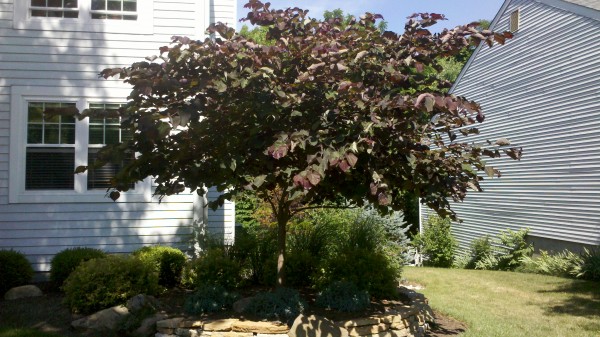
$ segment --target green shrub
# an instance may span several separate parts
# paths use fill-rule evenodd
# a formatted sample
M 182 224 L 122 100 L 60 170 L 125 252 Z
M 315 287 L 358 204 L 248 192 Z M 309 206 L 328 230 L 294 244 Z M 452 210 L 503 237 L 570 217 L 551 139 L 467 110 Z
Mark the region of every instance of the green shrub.
M 579 278 L 596 281 L 600 281 L 600 248 L 589 250 L 586 247 L 581 255 L 581 257 L 583 262 L 580 267 L 575 270 L 574 273 Z
M 529 272 L 560 277 L 574 277 L 583 262 L 581 256 L 572 252 L 565 250 L 556 254 L 551 254 L 548 252 L 542 250 L 537 258 L 526 256 L 521 261 L 521 265 L 515 270 L 522 272 Z
M 146 263 L 155 268 L 159 276 L 159 284 L 168 288 L 171 288 L 180 284 L 182 272 L 186 262 L 186 255 L 180 250 L 172 247 L 162 246 L 151 246 L 138 249 L 132 254 L 144 263 Z
M 367 291 L 377 299 L 392 298 L 396 296 L 396 289 L 400 275 L 399 271 L 393 268 L 384 254 L 380 252 L 360 248 L 344 250 L 328 260 L 324 269 L 325 271 L 317 284 L 318 288 L 323 288 L 323 285 L 330 284 L 336 281 L 346 281 L 351 282 L 357 285 L 359 289 Z
M 334 282 L 319 293 L 316 299 L 316 305 L 322 307 L 336 310 L 344 312 L 355 312 L 364 310 L 370 306 L 370 297 L 368 292 L 363 290 L 359 290 L 355 284 L 351 282 Z
M 77 247 L 75 248 L 68 248 L 56 254 L 51 261 L 50 280 L 57 287 L 61 287 L 70 274 L 83 262 L 97 258 L 102 258 L 106 256 L 106 253 L 101 250 L 87 247 Z
M 224 248 L 211 248 L 200 255 L 197 259 L 190 261 L 186 267 L 185 276 L 186 279 L 184 283 L 197 289 L 207 285 L 219 285 L 229 289 L 234 289 L 238 287 L 242 281 L 240 264 L 232 258 Z
M 191 295 L 186 298 L 184 305 L 185 311 L 190 314 L 200 314 L 221 311 L 229 309 L 232 307 L 233 303 L 239 299 L 239 294 L 231 292 L 219 285 L 207 285 L 199 288 Z
M 299 292 L 293 289 L 281 287 L 276 289 L 274 292 L 267 292 L 259 293 L 252 298 L 252 300 L 245 309 L 245 313 L 246 313 L 261 319 L 277 319 L 281 321 L 289 323 L 305 310 L 307 306 L 305 301 L 300 296 Z
M 157 294 L 159 289 L 158 276 L 155 269 L 148 265 L 141 263 L 135 258 L 128 256 L 120 256 L 110 255 L 103 258 L 90 260 L 82 263 L 71 274 L 64 283 L 65 301 L 74 312 L 88 313 L 124 303 L 133 296 L 141 293 L 151 295 Z
M 490 237 L 486 235 L 486 236 L 476 239 L 471 242 L 469 256 L 470 258 L 468 262 L 465 267 L 467 269 L 474 269 L 477 263 L 482 260 L 486 258 L 488 255 L 492 254 L 492 241 Z
M 385 231 L 380 222 L 373 218 L 365 217 L 358 217 L 353 224 L 339 232 L 339 239 L 331 253 L 322 262 L 321 273 L 315 283 L 316 288 L 322 288 L 337 281 L 347 281 L 356 284 L 360 290 L 366 290 L 373 296 L 377 298 L 390 298 L 396 296 L 396 290 L 401 272 L 401 266 L 397 261 L 398 255 L 393 256 L 387 255 Z
M 0 296 L 12 288 L 18 286 L 27 284 L 31 279 L 33 275 L 33 270 L 29 262 L 26 258 L 24 254 L 13 250 L 0 250 Z
M 430 215 L 422 233 L 417 234 L 413 240 L 413 244 L 424 256 L 423 264 L 427 266 L 440 267 L 451 267 L 453 263 L 455 251 L 457 247 L 457 243 L 451 232 L 451 222 L 449 218 L 444 218 L 434 215 Z

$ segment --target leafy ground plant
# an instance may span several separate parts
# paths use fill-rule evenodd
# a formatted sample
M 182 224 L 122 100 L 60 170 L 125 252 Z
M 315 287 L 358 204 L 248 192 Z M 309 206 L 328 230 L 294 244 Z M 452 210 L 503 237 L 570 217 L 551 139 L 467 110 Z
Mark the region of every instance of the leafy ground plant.
M 583 262 L 583 260 L 580 255 L 571 252 L 567 250 L 554 254 L 541 250 L 539 256 L 535 257 L 524 257 L 521 261 L 521 266 L 516 270 L 518 271 L 529 272 L 560 277 L 573 277 L 577 276 Z
M 589 250 L 586 248 L 581 256 L 583 261 L 581 268 L 577 270 L 577 277 L 590 280 L 600 281 L 600 247 L 596 247 L 595 249 Z
M 217 285 L 207 285 L 199 288 L 192 294 L 186 298 L 184 306 L 186 312 L 190 314 L 199 314 L 222 311 L 230 309 L 234 302 L 238 300 L 240 297 L 237 293 L 226 290 L 224 287 Z
M 294 320 L 298 315 L 304 311 L 307 306 L 306 302 L 301 297 L 299 291 L 288 288 L 280 287 L 272 292 L 265 292 L 255 295 L 247 307 L 245 311 L 247 313 L 262 319 L 276 319 L 288 323 Z
M 352 312 L 361 311 L 369 307 L 370 303 L 370 297 L 368 292 L 363 290 L 359 290 L 355 284 L 345 281 L 338 282 L 335 282 L 327 287 L 321 292 L 318 295 L 316 301 L 316 305 L 326 308 L 337 310 L 344 312 Z

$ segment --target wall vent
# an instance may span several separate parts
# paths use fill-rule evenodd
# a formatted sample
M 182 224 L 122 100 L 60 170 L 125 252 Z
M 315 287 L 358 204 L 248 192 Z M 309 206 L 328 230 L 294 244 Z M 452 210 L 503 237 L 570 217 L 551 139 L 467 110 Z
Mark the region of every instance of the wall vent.
M 520 14 L 518 9 L 511 13 L 509 23 L 509 31 L 512 32 L 516 32 L 519 28 L 519 24 Z

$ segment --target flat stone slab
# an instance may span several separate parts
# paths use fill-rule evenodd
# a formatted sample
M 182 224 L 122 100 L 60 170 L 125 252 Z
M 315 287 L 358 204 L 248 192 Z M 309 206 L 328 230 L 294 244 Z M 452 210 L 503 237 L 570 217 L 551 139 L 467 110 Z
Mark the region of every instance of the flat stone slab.
M 79 329 L 102 330 L 115 330 L 121 322 L 124 319 L 130 314 L 128 310 L 125 306 L 117 306 L 99 311 L 93 314 L 74 321 L 71 324 L 74 328 Z
M 231 327 L 232 331 L 237 332 L 259 333 L 264 334 L 276 334 L 287 333 L 289 329 L 287 325 L 282 324 L 274 322 L 250 321 L 243 321 L 239 321 L 233 322 Z
M 314 315 L 308 316 L 300 314 L 295 320 L 288 333 L 288 337 L 348 337 L 348 330 L 338 326 L 334 323 L 326 318 Z
M 185 319 L 182 317 L 178 317 L 174 318 L 163 320 L 156 322 L 156 324 L 157 328 L 163 328 L 174 329 L 179 327 L 181 322 Z
M 376 317 L 368 317 L 366 318 L 359 318 L 345 321 L 341 321 L 337 323 L 339 325 L 346 328 L 356 327 L 359 326 L 376 325 L 380 323 L 380 318 Z
M 360 336 L 376 334 L 381 332 L 388 331 L 390 328 L 389 324 L 381 323 L 380 324 L 374 325 L 369 325 L 359 326 L 348 328 L 348 332 L 350 336 Z
M 213 331 L 217 332 L 230 331 L 232 330 L 232 325 L 240 320 L 236 319 L 218 319 L 220 320 L 205 321 L 203 326 L 203 330 L 208 331 Z

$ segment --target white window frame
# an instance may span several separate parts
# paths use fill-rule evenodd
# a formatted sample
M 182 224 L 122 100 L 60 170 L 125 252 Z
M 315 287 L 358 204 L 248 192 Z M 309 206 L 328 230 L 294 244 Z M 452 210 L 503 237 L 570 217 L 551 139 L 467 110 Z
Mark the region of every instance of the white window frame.
M 74 190 L 25 190 L 25 184 L 27 138 L 28 102 L 74 102 L 80 111 L 86 109 L 90 103 L 122 103 L 129 93 L 130 89 L 83 88 L 75 87 L 70 88 L 23 86 L 12 86 L 11 91 L 10 147 L 9 184 L 9 203 L 68 203 L 91 202 L 113 202 L 107 195 L 106 190 L 102 189 L 87 190 L 87 172 L 74 175 Z M 89 117 L 75 123 L 75 166 L 87 165 L 89 144 Z M 135 188 L 126 192 L 122 192 L 118 202 L 151 202 L 151 179 L 147 177 L 144 181 L 136 183 Z
M 137 20 L 123 20 L 91 19 L 91 0 L 78 0 L 79 18 L 73 18 L 33 17 L 30 14 L 30 0 L 14 0 L 14 14 L 13 29 L 34 30 L 63 31 L 112 33 L 152 35 L 154 26 L 153 22 L 154 4 L 154 0 L 138 0 L 137 16 Z

